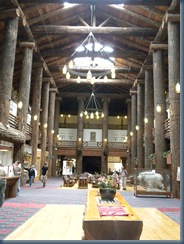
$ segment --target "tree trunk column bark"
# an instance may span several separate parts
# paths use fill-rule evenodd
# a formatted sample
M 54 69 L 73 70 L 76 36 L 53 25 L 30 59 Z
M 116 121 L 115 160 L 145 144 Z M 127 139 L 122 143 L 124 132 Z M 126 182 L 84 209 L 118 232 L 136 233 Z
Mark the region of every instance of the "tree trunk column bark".
M 48 112 L 49 96 L 49 92 L 50 82 L 48 81 L 46 82 L 44 82 L 42 86 L 42 90 L 41 105 L 42 110 L 41 117 L 41 134 L 42 132 L 41 141 L 41 168 L 43 165 L 46 161 L 46 154 L 47 142 L 47 138 L 48 116 Z
M 103 108 L 104 118 L 102 120 L 102 148 L 101 165 L 101 172 L 106 173 L 107 173 L 108 167 L 107 165 L 108 161 L 108 105 L 110 101 L 110 99 L 104 99 L 102 100 L 103 104 Z
M 176 93 L 176 86 L 177 82 L 180 82 L 180 26 L 178 22 L 170 22 L 168 17 L 168 56 L 169 64 L 168 62 L 169 70 L 169 99 L 170 105 L 169 109 L 170 113 L 170 143 L 172 158 L 171 172 L 172 174 L 172 194 L 174 198 L 179 198 L 180 196 L 180 186 L 178 181 L 177 180 L 177 169 L 180 165 L 180 94 Z
M 56 176 L 56 163 L 58 159 L 57 150 L 57 142 L 58 138 L 57 137 L 59 130 L 59 123 L 60 107 L 61 97 L 57 96 L 56 95 L 55 108 L 55 113 L 54 126 L 54 130 L 53 147 L 54 148 L 53 153 L 54 159 L 53 159 L 52 176 Z
M 165 129 L 164 124 L 165 121 L 167 116 L 166 111 L 165 87 L 165 74 L 164 59 L 164 55 L 163 50 L 161 50 L 162 46 L 160 44 L 160 49 L 154 49 L 153 54 L 153 76 L 154 82 L 153 81 L 154 92 L 154 101 L 155 121 L 155 154 L 156 168 L 162 168 L 162 169 L 166 168 L 166 165 L 165 160 L 162 155 L 163 155 L 163 153 L 166 149 L 166 145 L 164 129 Z M 154 44 L 152 44 L 152 49 L 154 48 Z M 164 50 L 165 48 L 165 44 L 163 48 Z
M 144 131 L 144 119 L 143 121 L 144 115 L 144 80 L 137 80 L 137 112 L 138 110 L 137 117 L 137 123 L 138 127 L 137 130 L 137 158 L 138 168 L 143 168 L 144 166 L 144 143 L 143 139 Z
M 50 88 L 49 106 L 48 121 L 48 148 L 49 158 L 48 173 L 48 177 L 50 177 L 52 176 L 53 158 L 54 158 L 53 154 L 53 150 L 55 150 L 55 148 L 53 148 L 53 141 L 54 123 L 55 105 L 56 93 L 56 89 L 54 89 Z
M 1 51 L 0 68 L 0 121 L 5 125 L 9 124 L 8 123 L 9 115 L 9 111 L 11 96 L 12 89 L 13 77 L 15 58 L 16 47 L 17 39 L 18 28 L 18 24 L 19 18 L 15 18 L 5 21 L 5 28 L 3 38 L 3 42 Z
M 20 43 L 20 46 L 24 48 L 23 53 L 23 58 L 21 74 L 19 92 L 19 101 L 23 102 L 22 103 L 22 108 L 18 110 L 18 119 L 19 117 L 18 125 L 18 129 L 25 135 L 26 135 L 27 121 L 28 110 L 30 93 L 31 79 L 32 68 L 33 50 L 35 46 L 35 43 L 31 42 L 24 42 Z M 19 160 L 23 163 L 24 159 L 24 146 L 26 145 L 22 145 L 19 152 L 20 158 Z
M 131 97 L 131 172 L 133 173 L 136 166 L 137 149 L 137 133 L 136 129 L 137 121 L 137 91 L 130 91 Z
M 76 153 L 77 154 L 76 157 L 76 169 L 77 173 L 81 174 L 82 172 L 82 161 L 83 155 L 82 157 L 83 141 L 83 117 L 80 116 L 80 113 L 83 111 L 84 107 L 84 99 L 83 97 L 79 97 L 78 100 L 78 123 L 77 136 Z
M 145 154 L 145 158 L 144 156 L 145 162 L 145 168 L 150 168 L 152 167 L 151 163 L 148 158 L 150 154 L 154 153 L 153 139 L 152 135 L 152 131 L 154 127 L 154 107 L 153 88 L 153 73 L 152 68 L 145 67 L 145 108 L 144 127 L 144 136 Z
M 32 160 L 31 164 L 35 166 L 38 172 L 40 172 L 40 163 L 36 161 L 37 155 L 38 140 L 39 132 L 39 127 L 40 115 L 41 97 L 42 82 L 43 72 L 43 63 L 39 63 L 38 66 L 40 66 L 35 68 L 34 77 L 34 83 L 32 101 L 32 134 L 31 143 L 30 143 L 32 147 Z
M 127 162 L 128 166 L 127 170 L 129 175 L 133 173 L 131 170 L 132 166 L 131 168 L 131 138 L 130 134 L 131 130 L 131 99 L 127 99 L 126 101 L 127 105 L 127 143 L 128 147 L 127 154 Z

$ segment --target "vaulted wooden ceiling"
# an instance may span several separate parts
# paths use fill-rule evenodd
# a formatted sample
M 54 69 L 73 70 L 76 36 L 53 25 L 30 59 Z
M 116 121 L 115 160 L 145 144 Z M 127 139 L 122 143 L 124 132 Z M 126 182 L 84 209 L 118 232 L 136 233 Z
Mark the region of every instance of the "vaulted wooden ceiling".
M 10 15 L 15 14 L 14 9 L 16 8 L 21 20 L 19 25 L 18 43 L 22 41 L 35 41 L 37 51 L 34 52 L 34 62 L 44 59 L 45 68 L 44 79 L 50 79 L 53 87 L 57 87 L 58 93 L 62 97 L 61 108 L 77 115 L 77 95 L 86 94 L 90 95 L 93 86 L 85 80 L 79 84 L 76 81 L 77 76 L 72 76 L 70 80 L 66 80 L 65 75 L 61 72 L 62 68 L 78 46 L 79 46 L 91 31 L 101 44 L 111 46 L 114 50 L 111 56 L 115 57 L 116 73 L 116 79 L 109 78 L 106 84 L 99 80 L 94 85 L 94 91 L 98 99 L 107 96 L 111 98 L 109 114 L 114 115 L 118 114 L 122 115 L 126 113 L 126 99 L 130 97 L 130 89 L 133 89 L 137 79 L 144 79 L 144 65 L 152 64 L 152 60 L 149 48 L 152 41 L 157 42 L 167 43 L 167 25 L 166 21 L 168 12 L 179 13 L 179 1 L 175 0 L 89 0 L 69 0 L 66 2 L 74 4 L 66 9 L 63 0 L 1 0 L 0 5 L 0 12 L 2 13 L 0 19 L 0 43 L 2 41 L 4 22 L 8 15 L 8 10 Z M 17 46 L 14 80 L 14 89 L 18 91 L 21 69 L 22 51 L 18 44 Z M 165 61 L 167 64 L 167 52 Z M 123 6 L 118 4 L 125 4 Z

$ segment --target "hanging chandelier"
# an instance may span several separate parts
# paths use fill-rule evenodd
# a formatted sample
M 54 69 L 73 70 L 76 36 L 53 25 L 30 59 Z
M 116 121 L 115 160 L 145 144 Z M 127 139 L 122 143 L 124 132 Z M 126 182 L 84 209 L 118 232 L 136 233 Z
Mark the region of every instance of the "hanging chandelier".
M 104 46 L 98 42 L 98 41 L 95 37 L 91 31 L 88 36 L 86 38 L 82 43 L 69 58 L 67 64 L 64 65 L 62 69 L 62 73 L 66 75 L 66 79 L 70 79 L 71 75 L 76 76 L 77 80 L 77 83 L 80 83 L 82 77 L 83 78 L 87 78 L 85 79 L 93 85 L 96 79 L 103 79 L 105 83 L 107 80 L 107 76 L 110 75 L 112 79 L 116 77 L 114 61 L 112 59 L 109 55 L 109 53 L 113 51 L 110 47 Z
M 100 105 L 95 96 L 94 92 L 92 90 L 92 92 L 85 105 L 84 106 L 84 110 L 80 113 L 80 117 L 86 116 L 84 117 L 87 119 L 93 119 L 97 118 L 95 119 L 103 118 L 104 116 L 103 110 L 102 109 Z

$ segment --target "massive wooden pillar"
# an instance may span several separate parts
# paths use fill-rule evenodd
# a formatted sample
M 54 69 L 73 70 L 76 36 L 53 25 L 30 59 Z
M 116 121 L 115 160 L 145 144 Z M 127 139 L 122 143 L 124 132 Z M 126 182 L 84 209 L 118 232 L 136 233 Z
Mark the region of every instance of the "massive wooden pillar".
M 32 105 L 32 121 L 31 119 L 32 125 L 32 134 L 31 143 L 30 143 L 32 147 L 32 159 L 31 164 L 35 166 L 38 172 L 40 172 L 40 162 L 37 162 L 36 157 L 37 159 L 37 149 L 38 145 L 39 127 L 40 115 L 41 99 L 42 82 L 43 72 L 43 63 L 41 62 L 33 65 L 37 67 L 34 68 L 34 82 L 33 86 Z
M 76 153 L 76 170 L 78 174 L 82 173 L 82 158 L 83 158 L 82 154 L 83 150 L 82 151 L 83 147 L 83 117 L 80 116 L 81 112 L 83 111 L 84 105 L 84 98 L 82 97 L 78 97 L 78 121 L 77 136 Z
M 41 135 L 42 133 L 41 140 L 41 167 L 46 161 L 46 156 L 47 140 L 47 136 L 48 118 L 48 109 L 49 99 L 49 95 L 50 79 L 49 79 L 44 82 L 43 81 L 42 89 L 41 106 L 42 111 L 41 114 Z
M 9 111 L 12 89 L 13 77 L 14 67 L 15 57 L 16 47 L 18 28 L 18 18 L 15 18 L 5 21 L 5 23 L 3 38 L 3 43 L 1 48 L 0 69 L 0 120 L 4 125 L 8 125 Z
M 155 154 L 156 168 L 166 168 L 166 165 L 165 160 L 162 155 L 163 155 L 163 153 L 166 149 L 166 145 L 164 129 L 164 123 L 167 117 L 166 110 L 165 86 L 165 77 L 164 56 L 164 52 L 165 48 L 167 51 L 167 45 L 160 44 L 160 45 L 152 43 L 150 47 L 151 50 L 153 50 L 153 76 L 154 80 L 153 84 L 154 90 L 154 96 L 155 126 Z
M 126 101 L 127 105 L 127 142 L 128 146 L 127 153 L 127 165 L 128 163 L 127 170 L 129 175 L 134 172 L 131 172 L 131 138 L 130 134 L 131 130 L 131 99 L 127 99 Z
M 137 127 L 138 125 L 137 132 L 137 160 L 138 168 L 143 168 L 144 166 L 144 143 L 143 139 L 144 131 L 144 96 L 144 80 L 137 80 Z
M 137 91 L 133 90 L 135 91 L 130 91 L 131 97 L 131 172 L 133 173 L 136 166 L 137 152 L 137 133 L 136 129 L 137 121 Z
M 108 160 L 107 161 L 108 157 L 108 105 L 110 101 L 110 99 L 109 99 L 105 98 L 107 99 L 102 99 L 103 104 L 103 108 L 104 118 L 102 120 L 102 148 L 101 165 L 101 172 L 106 173 L 107 173 L 108 168 L 107 164 Z
M 28 108 L 29 104 L 30 90 L 31 82 L 32 64 L 33 54 L 33 50 L 35 46 L 35 43 L 31 42 L 24 42 L 20 43 L 20 45 L 23 49 L 23 57 L 21 74 L 19 92 L 19 101 L 23 102 L 22 103 L 22 108 L 18 110 L 18 129 L 25 135 L 26 135 L 27 121 Z M 21 145 L 21 146 L 19 150 L 19 155 L 20 157 L 19 159 L 22 163 L 24 160 L 24 145 Z
M 170 143 L 172 158 L 172 164 L 171 169 L 172 177 L 172 193 L 174 198 L 179 198 L 180 196 L 180 188 L 179 183 L 181 183 L 177 181 L 177 169 L 180 165 L 180 94 L 176 92 L 176 86 L 177 82 L 180 82 L 180 24 L 177 22 L 172 22 L 171 23 L 172 19 L 169 14 L 168 17 L 168 54 L 169 76 L 169 99 L 170 105 L 169 109 L 170 113 Z
M 55 108 L 56 90 L 55 88 L 50 88 L 49 104 L 48 117 L 48 148 L 49 158 L 48 173 L 48 177 L 51 177 L 52 175 L 52 169 L 54 156 L 53 155 L 53 150 L 55 150 L 55 148 L 53 148 L 53 142 L 54 126 L 54 122 Z
M 54 130 L 53 145 L 53 157 L 54 155 L 52 170 L 52 176 L 56 176 L 56 161 L 58 160 L 57 149 L 57 137 L 59 130 L 59 123 L 60 107 L 61 97 L 57 96 L 56 95 L 55 106 L 54 126 Z
M 152 131 L 154 127 L 154 106 L 153 87 L 153 76 L 152 65 L 151 67 L 147 65 L 147 66 L 143 67 L 145 68 L 145 108 L 144 127 L 144 136 L 145 154 L 145 158 L 144 156 L 145 162 L 145 168 L 150 168 L 153 166 L 148 158 L 150 154 L 154 153 L 154 147 L 153 142 Z

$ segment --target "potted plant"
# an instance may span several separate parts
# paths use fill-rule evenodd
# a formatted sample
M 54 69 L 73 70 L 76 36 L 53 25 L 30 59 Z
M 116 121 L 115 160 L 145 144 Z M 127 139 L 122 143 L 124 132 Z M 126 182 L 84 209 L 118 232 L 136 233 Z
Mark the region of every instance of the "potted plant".
M 148 158 L 152 163 L 152 164 L 156 164 L 155 157 L 155 153 L 153 153 L 149 155 Z
M 171 152 L 170 150 L 163 152 L 162 156 L 165 158 L 166 158 L 167 164 L 171 164 L 172 163 Z
M 114 198 L 116 194 L 116 190 L 118 186 L 118 182 L 117 179 L 110 176 L 104 177 L 106 176 L 100 176 L 102 177 L 98 178 L 98 183 L 100 195 L 102 200 L 111 200 L 111 202 Z

